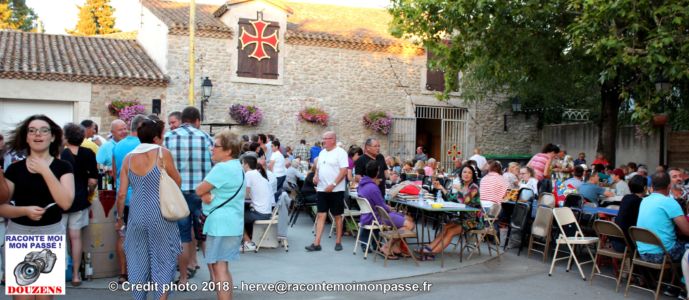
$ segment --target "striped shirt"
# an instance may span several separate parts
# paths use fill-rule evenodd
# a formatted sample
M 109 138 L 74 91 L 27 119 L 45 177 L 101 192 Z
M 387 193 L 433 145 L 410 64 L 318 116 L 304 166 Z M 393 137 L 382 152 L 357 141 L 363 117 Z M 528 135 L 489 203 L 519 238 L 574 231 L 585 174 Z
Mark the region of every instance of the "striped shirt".
M 527 165 L 533 169 L 535 174 L 535 178 L 539 181 L 543 180 L 544 178 L 545 168 L 547 163 L 549 159 L 548 155 L 545 153 L 539 153 L 535 155 L 531 158 L 531 159 Z
M 480 201 L 488 201 L 496 203 L 501 203 L 503 200 L 507 191 L 508 185 L 504 177 L 494 172 L 490 172 L 481 179 L 479 189 Z
M 182 179 L 181 190 L 187 192 L 194 191 L 212 168 L 210 148 L 214 143 L 211 137 L 207 133 L 195 128 L 189 124 L 185 123 L 175 130 L 166 133 L 164 140 L 165 147 L 170 150 Z

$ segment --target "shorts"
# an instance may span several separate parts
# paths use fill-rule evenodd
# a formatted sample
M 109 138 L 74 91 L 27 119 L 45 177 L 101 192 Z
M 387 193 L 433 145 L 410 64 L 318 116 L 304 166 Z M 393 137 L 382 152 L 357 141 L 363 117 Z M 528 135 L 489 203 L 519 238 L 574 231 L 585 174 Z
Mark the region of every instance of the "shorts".
M 89 225 L 89 208 L 88 208 L 74 212 L 68 213 L 63 213 L 62 218 L 62 222 L 65 227 L 70 230 L 79 230 Z
M 317 201 L 316 201 L 318 213 L 324 213 L 329 211 L 334 216 L 342 215 L 344 211 L 344 191 L 337 192 L 333 192 L 329 193 L 323 192 L 317 192 Z
M 192 240 L 192 226 L 196 233 L 203 232 L 203 228 L 201 226 L 199 221 L 199 217 L 201 213 L 201 199 L 197 196 L 195 192 L 182 192 L 189 208 L 190 214 L 188 217 L 182 219 L 177 221 L 178 226 L 180 234 L 180 238 L 182 243 L 190 243 Z M 196 234 L 197 241 L 203 241 L 203 237 Z
M 226 262 L 238 260 L 240 252 L 239 248 L 240 248 L 242 240 L 242 236 L 216 236 L 208 235 L 206 241 L 205 258 L 206 264 L 212 264 L 221 261 L 226 261 Z
M 50 225 L 40 226 L 28 226 L 19 224 L 9 221 L 6 230 L 5 235 L 42 235 L 57 234 L 62 235 L 66 234 L 65 228 L 62 222 L 58 222 Z
M 679 262 L 684 254 L 685 250 L 686 250 L 685 243 L 678 241 L 676 241 L 675 245 L 671 248 L 666 250 L 671 258 L 672 262 Z M 642 260 L 654 263 L 662 263 L 664 256 L 662 253 L 658 254 L 652 253 L 642 254 L 640 253 L 639 255 Z

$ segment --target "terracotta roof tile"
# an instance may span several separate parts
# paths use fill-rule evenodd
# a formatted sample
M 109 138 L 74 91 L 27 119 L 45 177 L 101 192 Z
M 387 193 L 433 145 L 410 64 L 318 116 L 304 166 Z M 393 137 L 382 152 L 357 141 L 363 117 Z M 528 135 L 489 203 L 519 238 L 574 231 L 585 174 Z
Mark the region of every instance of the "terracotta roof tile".
M 9 31 L 0 31 L 0 78 L 88 82 L 108 84 L 165 86 L 168 80 L 155 64 L 134 40 L 129 40 L 32 33 Z
M 180 35 L 184 35 L 188 34 L 189 15 L 189 3 L 158 0 L 142 0 L 143 6 L 147 8 L 169 27 L 170 34 Z M 196 28 L 198 36 L 207 37 L 230 38 L 232 33 L 231 29 L 226 26 L 217 18 L 212 14 L 218 9 L 217 5 L 196 4 Z

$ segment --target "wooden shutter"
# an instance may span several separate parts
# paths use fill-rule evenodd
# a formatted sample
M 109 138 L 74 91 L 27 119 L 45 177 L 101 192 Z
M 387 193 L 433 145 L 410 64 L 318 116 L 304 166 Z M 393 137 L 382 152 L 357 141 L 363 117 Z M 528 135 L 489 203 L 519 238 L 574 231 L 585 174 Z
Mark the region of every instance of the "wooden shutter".
M 259 61 L 258 59 L 249 56 L 254 50 L 257 45 L 249 45 L 242 50 L 241 47 L 241 43 L 238 39 L 238 59 L 237 76 L 242 77 L 269 79 L 277 79 L 279 75 L 278 72 L 278 52 L 271 47 L 263 44 L 264 51 L 271 58 L 265 58 Z M 255 35 L 257 34 L 250 22 L 252 20 L 241 18 L 239 22 L 240 33 L 244 30 L 251 34 Z M 279 22 L 270 22 L 270 24 L 265 31 L 264 36 L 269 36 L 275 32 L 279 36 Z M 282 41 L 278 40 L 278 50 Z
M 428 48 L 426 52 L 427 53 L 427 57 L 426 80 L 426 90 L 435 91 L 444 91 L 445 87 L 444 72 L 437 70 L 433 70 L 429 68 L 429 63 L 434 57 L 434 55 Z

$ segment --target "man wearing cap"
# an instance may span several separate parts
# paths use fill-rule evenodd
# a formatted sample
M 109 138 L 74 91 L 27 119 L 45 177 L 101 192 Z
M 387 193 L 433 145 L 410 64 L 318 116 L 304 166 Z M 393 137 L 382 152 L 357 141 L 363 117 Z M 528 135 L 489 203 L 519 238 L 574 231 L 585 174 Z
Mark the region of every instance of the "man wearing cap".
M 618 196 L 624 196 L 632 193 L 631 192 L 630 189 L 626 181 L 624 180 L 625 176 L 623 170 L 619 168 L 617 168 L 613 170 L 612 175 L 613 184 L 612 186 L 615 190 L 615 195 Z

